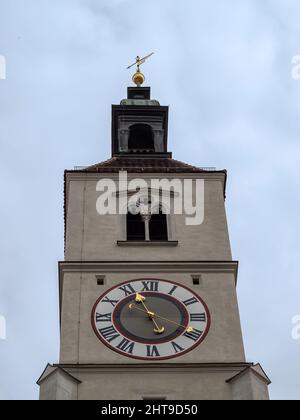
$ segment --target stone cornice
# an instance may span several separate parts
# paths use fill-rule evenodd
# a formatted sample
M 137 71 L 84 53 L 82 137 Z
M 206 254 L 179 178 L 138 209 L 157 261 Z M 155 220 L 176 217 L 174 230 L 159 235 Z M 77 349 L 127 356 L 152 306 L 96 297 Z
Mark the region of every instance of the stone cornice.
M 199 373 L 218 372 L 227 372 L 232 376 L 233 370 L 238 375 L 245 370 L 252 367 L 253 363 L 240 362 L 224 363 L 154 363 L 149 362 L 145 363 L 108 364 L 58 364 L 53 366 L 59 367 L 74 375 L 79 373 L 88 372 L 99 372 L 103 373 L 107 372 L 116 374 L 129 372 L 142 373 L 152 373 L 157 370 L 157 371 L 167 373 L 188 373 L 195 372 Z
M 216 273 L 220 272 L 233 273 L 237 280 L 238 265 L 238 261 L 80 261 L 61 261 L 59 264 L 59 277 L 61 280 L 64 273 L 75 272 L 86 272 L 84 273 L 95 272 L 100 273 L 111 272 L 115 273 L 120 272 L 143 272 L 147 273 L 160 272 L 167 272 L 171 273 L 184 272 L 192 273 L 196 271 L 206 273 Z

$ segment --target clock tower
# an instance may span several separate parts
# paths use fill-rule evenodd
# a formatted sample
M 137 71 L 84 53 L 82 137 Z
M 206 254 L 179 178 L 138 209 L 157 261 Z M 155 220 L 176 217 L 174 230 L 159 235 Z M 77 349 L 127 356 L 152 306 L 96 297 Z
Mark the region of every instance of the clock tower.
M 268 378 L 260 365 L 246 362 L 243 345 L 236 291 L 238 263 L 232 259 L 224 204 L 227 174 L 225 170 L 196 167 L 174 159 L 168 149 L 168 107 L 151 98 L 150 87 L 141 87 L 143 77 L 139 70 L 133 78 L 137 86 L 128 88 L 127 98 L 112 107 L 112 156 L 109 160 L 87 167 L 65 171 L 64 209 L 65 213 L 65 260 L 59 263 L 59 287 L 61 342 L 59 363 L 47 366 L 38 381 L 41 399 L 62 400 L 134 400 L 138 399 L 203 400 L 207 399 L 246 400 L 268 399 Z M 188 198 L 197 203 L 200 216 L 192 218 L 187 205 Z

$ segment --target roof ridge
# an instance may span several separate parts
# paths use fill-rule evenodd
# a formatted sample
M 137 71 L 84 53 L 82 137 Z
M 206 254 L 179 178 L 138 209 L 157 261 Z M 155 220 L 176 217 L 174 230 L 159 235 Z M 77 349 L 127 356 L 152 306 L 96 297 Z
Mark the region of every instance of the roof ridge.
M 193 173 L 216 172 L 226 172 L 225 170 L 219 171 L 214 168 L 213 169 L 194 166 L 182 161 L 169 157 L 154 158 L 149 156 L 141 157 L 129 156 L 116 156 L 109 159 L 84 168 L 67 171 L 68 172 L 82 172 L 80 173 L 96 172 L 100 173 L 125 171 L 133 173 L 135 172 L 140 173 L 159 173 L 163 172 L 168 173 Z
M 178 163 L 186 165 L 188 167 L 197 169 L 201 169 L 202 168 L 192 165 L 191 165 L 183 161 L 171 158 L 174 162 L 178 162 Z
M 144 159 L 131 157 L 130 158 L 119 156 L 117 157 L 113 157 L 109 159 L 84 168 L 83 171 L 87 171 L 95 169 L 99 169 L 102 167 L 109 167 L 107 166 L 114 167 L 110 164 L 121 162 L 119 163 L 134 163 L 134 165 L 130 165 L 127 167 L 137 167 L 144 168 L 145 161 L 151 163 L 149 162 L 154 162 L 153 167 L 170 168 L 169 164 L 165 166 L 161 165 L 157 165 L 157 163 L 170 162 L 177 164 L 182 167 L 183 166 L 187 168 L 198 170 L 202 168 L 186 163 L 186 162 L 176 159 L 168 157 L 161 159 L 157 161 L 153 159 L 145 157 Z M 175 165 L 171 167 L 176 167 Z
M 117 159 L 116 157 L 113 157 L 104 161 L 102 161 L 93 165 L 88 166 L 83 169 L 84 171 L 96 168 L 100 166 L 100 165 L 104 165 L 113 161 Z

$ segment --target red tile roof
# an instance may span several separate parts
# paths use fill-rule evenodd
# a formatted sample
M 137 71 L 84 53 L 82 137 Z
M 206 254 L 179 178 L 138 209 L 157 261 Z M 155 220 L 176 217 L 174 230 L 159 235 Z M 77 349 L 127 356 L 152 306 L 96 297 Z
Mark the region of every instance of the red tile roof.
M 207 169 L 196 167 L 171 158 L 148 158 L 118 157 L 114 157 L 106 161 L 84 168 L 75 170 L 75 172 L 97 172 L 101 173 L 106 172 L 118 172 L 122 170 L 129 172 L 136 172 L 151 173 L 155 172 L 188 173 L 196 173 L 207 172 Z

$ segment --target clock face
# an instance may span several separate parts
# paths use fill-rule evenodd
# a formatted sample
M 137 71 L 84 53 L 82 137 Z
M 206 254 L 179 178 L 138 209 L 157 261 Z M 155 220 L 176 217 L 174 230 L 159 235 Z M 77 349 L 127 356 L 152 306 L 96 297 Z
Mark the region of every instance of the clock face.
M 167 359 L 179 356 L 193 349 L 201 343 L 207 335 L 210 325 L 210 316 L 208 308 L 204 301 L 193 291 L 180 284 L 164 280 L 154 279 L 139 279 L 120 284 L 104 293 L 95 303 L 92 313 L 92 325 L 96 335 L 106 346 L 115 351 L 129 357 L 146 360 L 156 360 Z

